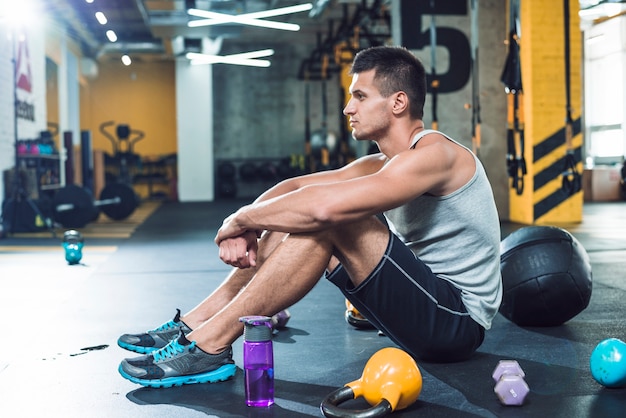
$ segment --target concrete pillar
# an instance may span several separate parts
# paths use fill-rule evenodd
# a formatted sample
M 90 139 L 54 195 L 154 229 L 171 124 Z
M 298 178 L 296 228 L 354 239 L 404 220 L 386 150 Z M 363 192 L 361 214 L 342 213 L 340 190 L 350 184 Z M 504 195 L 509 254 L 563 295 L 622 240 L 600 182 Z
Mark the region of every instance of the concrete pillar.
M 213 201 L 215 196 L 214 187 L 213 130 L 213 98 L 212 65 L 191 65 L 187 59 L 177 59 L 176 64 L 176 103 L 177 125 L 178 161 L 178 197 L 181 202 L 198 201 Z
M 510 194 L 510 221 L 528 224 L 545 224 L 578 222 L 582 221 L 583 190 L 571 194 L 562 187 L 566 156 L 568 149 L 566 142 L 566 95 L 564 1 L 548 2 L 537 0 L 523 0 L 521 4 L 520 18 L 521 26 L 520 53 L 524 97 L 525 133 L 525 156 L 527 171 L 524 181 L 524 189 L 521 194 L 511 189 Z M 573 121 L 572 128 L 573 137 L 571 152 L 577 162 L 576 169 L 582 177 L 582 171 L 581 96 L 581 37 L 578 14 L 579 6 L 577 1 L 570 0 L 569 18 L 571 113 Z

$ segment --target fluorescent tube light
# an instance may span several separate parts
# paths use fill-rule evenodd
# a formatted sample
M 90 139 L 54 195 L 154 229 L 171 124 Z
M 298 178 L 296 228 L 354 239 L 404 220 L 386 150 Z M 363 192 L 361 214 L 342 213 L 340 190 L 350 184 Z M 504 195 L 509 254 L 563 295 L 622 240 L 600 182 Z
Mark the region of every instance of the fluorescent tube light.
M 227 57 L 231 58 L 235 58 L 250 59 L 266 57 L 271 56 L 275 53 L 273 49 L 265 49 L 263 50 L 253 51 L 249 52 L 234 54 L 227 55 Z
M 231 15 L 220 13 L 212 12 L 196 9 L 189 9 L 188 14 L 193 16 L 205 18 L 201 20 L 193 20 L 188 23 L 189 27 L 209 26 L 227 23 L 237 23 L 255 26 L 293 31 L 297 31 L 300 29 L 299 25 L 281 22 L 265 21 L 260 19 L 271 17 L 301 12 L 311 10 L 313 6 L 311 3 L 297 5 L 280 8 L 257 12 L 248 13 L 237 15 Z
M 117 41 L 117 37 L 116 33 L 112 30 L 107 30 L 106 33 L 106 35 L 110 42 L 115 42 Z
M 287 14 L 291 14 L 306 11 L 311 10 L 313 6 L 311 3 L 304 4 L 273 9 L 263 11 L 240 14 L 241 15 L 234 15 L 237 16 L 255 19 L 261 19 L 269 17 L 273 17 Z M 203 10 L 197 9 L 189 9 L 188 13 L 194 15 L 190 11 L 204 12 Z M 224 15 L 227 16 L 234 16 L 232 15 Z M 203 16 L 197 15 L 199 17 Z
M 103 12 L 99 11 L 95 13 L 95 16 L 97 20 L 101 25 L 105 25 L 108 21 L 106 17 Z
M 272 63 L 268 60 L 263 60 L 253 59 L 254 57 L 261 56 L 267 56 L 272 55 L 267 53 L 261 54 L 260 51 L 223 56 L 215 55 L 209 55 L 189 52 L 185 55 L 187 59 L 191 59 L 191 65 L 221 64 L 228 64 L 249 66 L 262 67 L 269 67 Z
M 266 28 L 292 31 L 296 31 L 300 30 L 300 25 L 295 24 L 271 21 L 246 17 L 245 15 L 231 15 L 195 9 L 191 9 L 187 12 L 191 15 L 206 18 L 202 20 L 193 20 L 188 23 L 188 27 L 195 27 L 229 23 L 235 23 Z

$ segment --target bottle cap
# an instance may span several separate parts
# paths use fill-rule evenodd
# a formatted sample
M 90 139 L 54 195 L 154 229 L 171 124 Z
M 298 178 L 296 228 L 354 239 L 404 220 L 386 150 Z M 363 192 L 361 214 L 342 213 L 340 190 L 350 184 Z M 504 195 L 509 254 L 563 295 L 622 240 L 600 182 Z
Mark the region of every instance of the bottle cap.
M 270 341 L 272 338 L 272 325 L 270 317 L 262 316 L 247 316 L 239 318 L 239 321 L 244 323 L 244 341 L 257 342 Z

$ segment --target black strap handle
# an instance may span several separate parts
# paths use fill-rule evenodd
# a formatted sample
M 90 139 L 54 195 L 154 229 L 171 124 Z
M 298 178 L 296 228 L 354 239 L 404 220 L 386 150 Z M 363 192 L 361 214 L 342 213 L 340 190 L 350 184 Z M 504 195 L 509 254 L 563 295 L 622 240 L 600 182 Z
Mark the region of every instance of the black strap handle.
M 568 196 L 572 196 L 574 194 L 578 192 L 582 189 L 582 176 L 578 171 L 576 167 L 577 163 L 572 151 L 567 153 L 565 160 L 565 165 L 564 169 L 562 173 L 562 189 Z

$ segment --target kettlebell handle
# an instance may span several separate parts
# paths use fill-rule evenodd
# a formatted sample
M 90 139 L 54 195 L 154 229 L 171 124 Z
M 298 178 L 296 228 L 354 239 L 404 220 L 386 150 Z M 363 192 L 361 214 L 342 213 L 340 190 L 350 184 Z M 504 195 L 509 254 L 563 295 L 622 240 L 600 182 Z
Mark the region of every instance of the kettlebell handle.
M 383 417 L 392 412 L 392 406 L 386 399 L 382 399 L 378 404 L 367 409 L 361 410 L 347 410 L 339 408 L 338 405 L 349 400 L 354 399 L 354 394 L 353 389 L 349 386 L 345 386 L 330 393 L 322 402 L 320 408 L 324 416 L 328 418 L 378 418 Z

